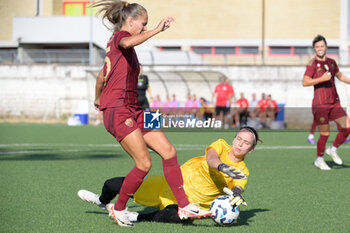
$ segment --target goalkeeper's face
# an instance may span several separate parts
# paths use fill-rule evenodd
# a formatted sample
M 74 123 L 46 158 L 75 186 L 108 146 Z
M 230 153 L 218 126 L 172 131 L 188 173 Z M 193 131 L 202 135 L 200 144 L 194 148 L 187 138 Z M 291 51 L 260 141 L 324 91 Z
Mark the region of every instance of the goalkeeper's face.
M 248 153 L 252 152 L 254 150 L 253 146 L 254 140 L 254 134 L 248 131 L 240 131 L 236 136 L 233 141 L 232 149 L 234 153 L 235 156 L 238 157 L 244 158 L 244 156 Z

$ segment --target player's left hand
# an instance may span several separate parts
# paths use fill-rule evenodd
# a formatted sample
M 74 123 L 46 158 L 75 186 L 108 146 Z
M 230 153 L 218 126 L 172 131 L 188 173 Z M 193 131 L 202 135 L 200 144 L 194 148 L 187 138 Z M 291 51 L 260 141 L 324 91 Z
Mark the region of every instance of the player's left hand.
M 162 19 L 157 28 L 161 29 L 159 30 L 162 31 L 163 31 L 169 28 L 171 23 L 175 21 L 173 17 L 165 17 L 167 18 Z
M 225 187 L 224 189 L 223 187 L 223 191 L 230 196 L 230 201 L 232 205 L 234 205 L 238 206 L 242 204 L 242 205 L 247 206 L 247 204 L 241 194 L 235 193 L 231 190 L 229 188 Z
M 100 109 L 100 99 L 95 99 L 94 102 L 94 106 L 98 109 Z
M 228 166 L 227 164 L 223 163 L 222 163 L 218 166 L 218 170 L 229 176 L 234 179 L 247 179 L 247 178 L 244 173 L 239 170 L 239 169 L 232 166 Z

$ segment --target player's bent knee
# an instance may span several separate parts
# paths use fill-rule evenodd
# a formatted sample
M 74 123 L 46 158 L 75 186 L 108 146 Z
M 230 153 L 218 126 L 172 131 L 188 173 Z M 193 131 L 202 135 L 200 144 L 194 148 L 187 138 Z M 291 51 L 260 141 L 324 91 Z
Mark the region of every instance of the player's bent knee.
M 104 188 L 109 189 L 107 190 L 111 190 L 113 186 L 113 177 L 112 179 L 106 180 L 104 184 Z
M 168 153 L 167 154 L 169 158 L 172 158 L 177 156 L 177 152 L 175 147 L 172 145 L 171 145 L 168 150 Z
M 147 172 L 151 169 L 152 165 L 151 159 L 140 159 L 135 161 L 136 165 L 136 167 L 137 167 L 142 170 Z
M 108 192 L 112 192 L 119 193 L 120 190 L 124 180 L 124 177 L 115 177 L 110 179 L 109 179 L 105 181 L 103 188 L 104 190 Z
M 344 133 L 347 137 L 350 133 L 350 128 L 342 128 L 338 131 Z

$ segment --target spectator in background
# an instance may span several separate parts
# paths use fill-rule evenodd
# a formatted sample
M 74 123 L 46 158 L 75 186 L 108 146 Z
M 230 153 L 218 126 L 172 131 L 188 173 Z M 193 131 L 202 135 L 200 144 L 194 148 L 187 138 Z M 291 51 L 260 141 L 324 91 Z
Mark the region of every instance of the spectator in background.
M 196 115 L 193 112 L 194 107 L 194 103 L 192 99 L 192 97 L 190 93 L 187 93 L 186 98 L 186 102 L 185 100 L 183 111 L 184 115 L 188 115 L 184 118 L 188 118 L 190 116 L 191 118 Z
M 170 102 L 171 100 L 169 95 L 166 95 L 166 101 L 162 102 L 162 113 L 168 115 L 171 113 L 170 104 Z
M 192 99 L 192 97 L 190 93 L 187 93 L 186 98 L 186 100 L 184 104 L 184 109 L 185 107 L 184 112 L 186 113 L 190 112 L 191 108 L 193 108 L 194 103 Z
M 193 94 L 192 97 L 193 105 L 192 114 L 197 117 L 199 117 L 197 116 L 201 113 L 199 113 L 199 109 L 201 105 L 199 98 L 198 100 L 196 94 Z
M 180 106 L 180 102 L 176 99 L 176 95 L 174 93 L 172 96 L 172 99 L 169 100 L 169 106 L 171 115 L 172 114 L 177 114 L 179 110 Z
M 153 97 L 149 98 L 151 99 L 151 103 L 150 107 L 152 111 L 156 111 L 156 110 L 161 108 L 162 107 L 162 103 L 160 97 L 160 96 L 158 93 L 156 96 L 156 99 L 153 99 Z
M 241 123 L 245 124 L 247 123 L 248 111 L 249 103 L 247 99 L 245 98 L 244 93 L 241 92 L 240 95 L 240 100 L 239 98 L 236 102 L 236 107 L 234 115 L 235 119 L 236 127 L 240 127 Z
M 257 109 L 258 104 L 258 100 L 256 98 L 256 93 L 252 93 L 252 99 L 249 103 L 249 115 L 252 120 L 256 120 L 255 119 L 258 115 L 258 107 Z
M 151 90 L 150 91 L 148 76 L 141 73 L 143 72 L 141 64 L 140 66 L 140 73 L 138 79 L 137 89 L 138 95 L 138 100 L 143 110 L 148 111 L 150 110 L 150 106 L 148 100 L 146 96 L 146 90 L 148 93 L 149 97 L 152 97 Z
M 230 108 L 232 101 L 232 97 L 234 96 L 234 92 L 233 88 L 229 83 L 228 85 L 228 80 L 226 76 L 221 76 L 220 79 L 219 84 L 217 84 L 213 93 L 212 101 L 213 103 L 215 99 L 215 116 L 217 120 L 224 121 L 225 118 L 230 109 Z
M 278 107 L 277 103 L 274 99 L 273 101 L 272 97 L 270 93 L 267 97 L 266 114 L 266 115 L 269 119 L 269 121 L 267 125 L 270 126 L 271 122 L 273 122 L 276 118 L 279 110 Z
M 196 94 L 193 94 L 192 97 L 193 105 L 195 108 L 199 108 L 200 106 L 200 100 L 198 100 Z
M 260 124 L 261 124 L 263 128 L 266 128 L 266 112 L 267 102 L 265 93 L 262 93 L 261 95 L 261 99 L 259 100 L 257 105 L 258 107 L 258 111 Z
M 225 83 L 228 89 L 228 90 L 231 94 L 231 95 L 228 101 L 230 102 L 227 103 L 230 108 L 232 104 L 232 100 L 234 103 L 236 99 L 234 90 L 233 86 L 232 86 L 230 81 L 228 77 L 225 77 Z
M 203 120 L 207 120 L 213 117 L 214 112 L 214 108 L 213 107 L 205 98 L 201 97 L 200 100 L 201 108 L 200 106 L 199 116 L 198 118 Z
M 169 106 L 172 108 L 179 108 L 180 107 L 180 103 L 179 102 L 176 98 L 176 95 L 174 94 L 173 93 L 172 98 L 169 103 Z

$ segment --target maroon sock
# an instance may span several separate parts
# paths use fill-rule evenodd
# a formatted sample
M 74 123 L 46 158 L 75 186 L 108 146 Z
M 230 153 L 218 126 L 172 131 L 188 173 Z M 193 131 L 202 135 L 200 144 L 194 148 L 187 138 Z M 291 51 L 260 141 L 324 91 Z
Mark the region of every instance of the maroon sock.
M 333 143 L 333 146 L 337 148 L 346 140 L 348 135 L 349 135 L 350 131 L 350 128 L 341 128 L 338 133 Z
M 148 172 L 141 170 L 135 166 L 127 175 L 124 180 L 117 201 L 115 205 L 115 210 L 119 211 L 124 210 L 127 202 L 129 198 L 130 197 L 134 194 L 142 183 L 144 178 L 147 174 Z
M 321 135 L 320 136 L 317 143 L 317 156 L 318 156 L 322 157 L 324 153 L 326 145 L 327 140 L 329 136 Z
M 181 170 L 179 165 L 177 161 L 177 157 L 173 157 L 173 158 L 165 160 L 163 160 L 163 167 L 164 175 L 176 199 L 179 207 L 184 207 L 189 204 L 188 198 L 187 197 L 183 188 L 183 179 Z

